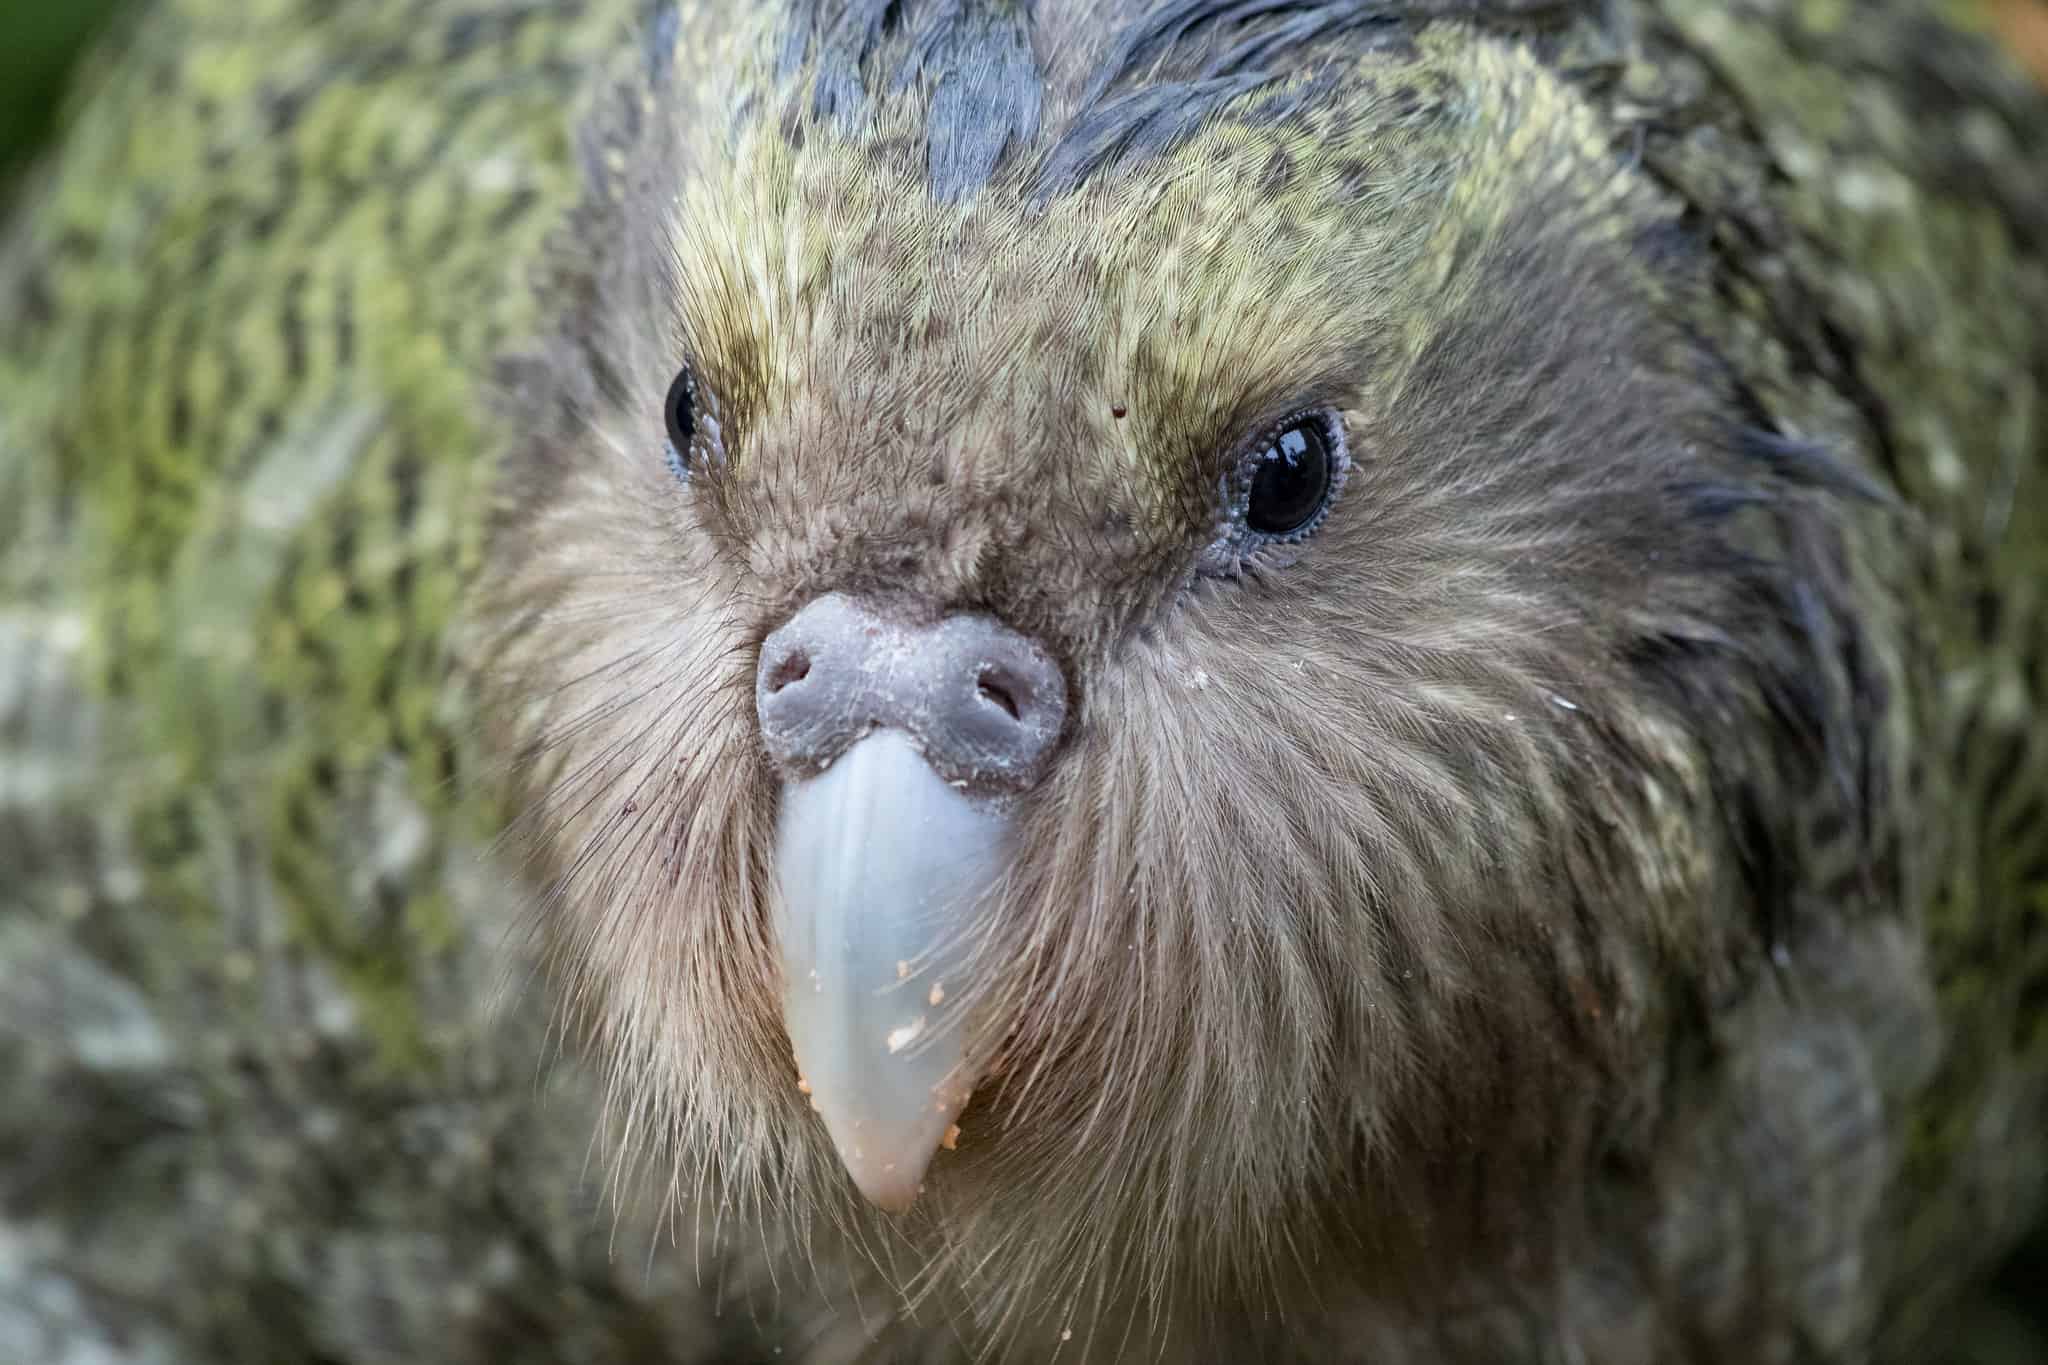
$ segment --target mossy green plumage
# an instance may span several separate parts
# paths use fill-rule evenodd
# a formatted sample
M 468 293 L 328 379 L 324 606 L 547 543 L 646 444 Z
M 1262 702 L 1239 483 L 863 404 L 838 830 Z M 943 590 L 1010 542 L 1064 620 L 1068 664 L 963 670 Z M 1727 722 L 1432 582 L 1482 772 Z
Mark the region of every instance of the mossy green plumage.
M 645 1234 L 613 1265 L 610 1222 L 583 1181 L 590 1105 L 544 1099 L 533 1003 L 502 1005 L 510 889 L 482 863 L 497 822 L 491 798 L 456 777 L 474 723 L 450 696 L 448 633 L 478 546 L 488 424 L 475 388 L 491 354 L 531 324 L 530 260 L 574 192 L 572 108 L 633 29 L 630 5 L 158 4 L 135 16 L 87 67 L 61 154 L 23 187 L 24 207 L 0 253 L 0 572 L 8 725 L 1 770 L 0 1017 L 8 1204 L 0 1358 L 52 1359 L 97 1346 L 123 1359 L 718 1359 L 730 1349 L 686 1263 L 643 1282 Z
M 2043 782 L 2048 756 L 2040 686 L 2048 626 L 2048 463 L 2048 346 L 2039 320 L 2048 304 L 2048 163 L 2038 154 L 2041 94 L 2009 78 L 2006 101 L 1982 100 L 1972 42 L 1988 24 L 1982 10 L 1809 4 L 1782 7 L 1669 6 L 1671 33 L 1699 53 L 1712 90 L 1700 125 L 1646 161 L 1708 216 L 1727 275 L 1725 305 L 1706 315 L 1778 408 L 1814 429 L 1851 429 L 1914 513 L 1911 535 L 1875 548 L 1913 588 L 1904 603 L 1924 705 L 1910 743 L 1916 809 L 1982 811 L 1981 819 L 1908 821 L 1930 907 L 1925 925 L 1940 996 L 1942 1064 L 1916 1106 L 1904 1188 L 1920 1196 L 1896 1236 L 1908 1281 L 1933 1288 L 1953 1281 L 1961 1229 L 1974 1224 L 1996 1241 L 2032 1216 L 2043 1178 L 2038 1131 L 2048 1024 Z M 1902 1301 L 1898 1333 L 1943 1302 L 1935 1295 Z M 1744 133 L 1756 139 L 1742 154 L 1726 154 Z
M 629 1199 L 622 1232 L 585 1181 L 596 1089 L 544 1044 L 545 1003 L 517 990 L 494 1012 L 529 901 L 500 781 L 460 662 L 470 603 L 491 588 L 484 540 L 507 430 L 493 367 L 548 324 L 540 263 L 581 192 L 577 127 L 637 81 L 666 28 L 637 0 L 526 5 L 493 0 L 159 0 L 134 16 L 85 71 L 60 150 L 27 184 L 0 248 L 0 1133 L 0 1356 L 86 1341 L 133 1359 L 728 1359 L 820 1342 L 712 1300 L 728 1250 L 752 1236 L 705 1218 L 702 1284 L 688 1246 L 642 1267 L 662 1209 Z M 1672 303 L 1785 429 L 1826 435 L 1903 506 L 1869 508 L 1856 563 L 1895 620 L 1918 705 L 1888 711 L 1911 800 L 1944 817 L 1901 829 L 1906 900 L 1924 907 L 1940 1035 L 1898 1050 L 1926 1060 L 1884 1243 L 1895 1264 L 1878 1347 L 1915 1342 L 1984 1249 L 2010 1243 L 2041 1204 L 2048 1093 L 2048 393 L 2048 97 L 2004 65 L 1973 6 L 1661 3 L 1497 8 L 1511 37 L 1529 28 L 1592 127 L 1589 146 L 1676 206 L 1713 261 L 1713 291 Z M 809 1306 L 790 1283 L 760 1311 Z M 1455 68 L 1468 33 L 1437 37 Z
M 132 837 L 151 892 L 201 937 L 220 932 L 220 864 L 257 851 L 295 934 L 378 996 L 393 1055 L 417 1049 L 400 943 L 430 944 L 451 932 L 432 880 L 388 876 L 373 915 L 345 917 L 335 890 L 365 875 L 368 850 L 350 843 L 348 808 L 394 780 L 432 816 L 434 832 L 410 856 L 432 862 L 447 850 L 453 757 L 463 723 L 441 705 L 446 635 L 479 528 L 463 514 L 482 478 L 475 366 L 531 318 L 521 273 L 570 187 L 564 107 L 627 17 L 618 10 L 517 19 L 379 7 L 339 20 L 288 4 L 243 14 L 172 5 L 150 11 L 124 43 L 15 246 L 6 410 L 14 555 L 26 600 L 47 600 L 82 627 L 73 667 L 101 693 L 125 702 L 104 740 L 133 783 L 92 800 L 133 802 Z

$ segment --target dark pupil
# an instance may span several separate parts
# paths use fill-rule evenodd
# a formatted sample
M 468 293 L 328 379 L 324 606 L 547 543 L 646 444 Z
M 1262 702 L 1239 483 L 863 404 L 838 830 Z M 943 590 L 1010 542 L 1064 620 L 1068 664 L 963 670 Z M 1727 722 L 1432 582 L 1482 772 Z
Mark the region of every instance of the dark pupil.
M 694 396 L 693 385 L 689 371 L 685 369 L 677 374 L 670 387 L 665 402 L 665 415 L 668 439 L 677 457 L 687 461 L 690 443 L 694 430 Z
M 1247 505 L 1246 521 L 1249 529 L 1262 534 L 1285 535 L 1300 530 L 1319 513 L 1330 485 L 1329 449 L 1323 434 L 1312 425 L 1305 424 L 1287 428 L 1267 450 L 1254 475 Z

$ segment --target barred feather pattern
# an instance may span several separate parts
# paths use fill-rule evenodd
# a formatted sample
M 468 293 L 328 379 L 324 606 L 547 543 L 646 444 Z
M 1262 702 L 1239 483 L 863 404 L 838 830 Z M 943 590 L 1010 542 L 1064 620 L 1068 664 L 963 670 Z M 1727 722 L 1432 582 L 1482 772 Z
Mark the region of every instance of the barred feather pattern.
M 729 1359 L 742 1354 L 1181 1358 L 1216 1351 L 1400 1361 L 1916 1358 L 1932 1317 L 2039 1209 L 2048 1092 L 2042 488 L 2048 343 L 2048 100 L 1953 15 L 1793 4 L 914 3 L 778 6 L 159 0 L 101 58 L 67 139 L 0 244 L 0 853 L 15 876 L 0 895 L 0 1268 L 33 1292 L 0 1302 L 0 1346 L 89 1339 L 138 1359 Z M 993 1068 L 908 1220 L 859 1205 L 794 1085 L 767 916 L 774 785 L 751 725 L 755 649 L 798 603 L 831 588 L 993 611 L 1049 644 L 1075 681 L 1074 728 L 975 934 Z M 1324 530 L 1206 575 L 1220 477 L 1247 441 L 1308 403 L 1340 414 L 1354 462 Z M 721 423 L 721 459 L 677 481 L 661 448 L 661 393 L 688 362 Z

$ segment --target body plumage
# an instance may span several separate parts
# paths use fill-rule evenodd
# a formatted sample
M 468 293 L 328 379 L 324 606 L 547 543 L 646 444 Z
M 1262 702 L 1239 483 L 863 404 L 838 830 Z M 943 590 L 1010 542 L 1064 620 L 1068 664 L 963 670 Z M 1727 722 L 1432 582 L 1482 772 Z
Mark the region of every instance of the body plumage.
M 506 1210 L 487 1153 L 504 1143 L 522 1194 L 541 1188 L 574 1118 L 526 1124 L 500 1069 L 534 1051 L 529 1008 L 491 1024 L 473 997 L 507 923 L 525 924 L 652 1194 L 623 1182 L 624 1208 L 851 1277 L 882 1349 L 1182 1356 L 1264 1349 L 1398 1361 L 1914 1358 L 1932 1314 L 2039 1209 L 2044 1157 L 2048 741 L 2039 725 L 2048 336 L 2048 100 L 1958 16 L 1783 6 L 1041 4 L 595 5 L 154 6 L 110 63 L 1 255 L 0 445 L 12 711 L 8 962 L 0 1009 L 19 1087 L 95 1084 L 133 1121 L 60 1111 L 0 1131 L 47 1176 L 14 1192 L 29 1226 L 63 1228 L 51 1283 L 173 1284 L 165 1244 L 109 1245 L 59 1179 L 83 1131 L 130 1180 L 167 1167 L 190 1181 L 143 1219 L 215 1211 L 208 1181 L 351 1230 L 331 1263 L 231 1218 L 202 1254 L 232 1282 L 278 1287 L 304 1344 L 198 1304 L 135 1314 L 144 1332 L 261 1355 L 375 1353 L 346 1293 L 366 1283 L 408 1308 L 389 1329 L 404 1351 L 485 1358 L 492 1317 L 391 1288 L 407 1253 L 448 1264 L 449 1304 L 562 1283 L 598 1306 L 532 1311 L 529 1350 L 706 1353 L 687 1289 L 619 1288 L 555 1203 Z M 845 760 L 768 724 L 774 653 L 827 597 L 910 651 L 970 617 L 1016 665 L 1002 702 L 1028 720 L 1051 669 L 1056 737 L 1012 773 L 947 770 L 996 823 L 989 883 L 958 926 L 966 955 L 930 1000 L 964 1041 L 958 1125 L 913 1192 L 867 1174 L 787 999 L 793 798 Z M 1256 500 L 1284 440 L 1331 463 L 1314 515 L 1278 528 Z M 315 1151 L 340 1183 L 414 1190 L 361 1223 L 305 1183 Z

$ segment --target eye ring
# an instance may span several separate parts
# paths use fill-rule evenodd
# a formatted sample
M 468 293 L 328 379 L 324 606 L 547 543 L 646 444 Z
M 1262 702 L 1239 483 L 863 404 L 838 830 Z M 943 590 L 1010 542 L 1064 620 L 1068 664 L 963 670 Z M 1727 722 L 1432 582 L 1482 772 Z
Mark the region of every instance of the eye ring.
M 1293 544 L 1307 539 L 1318 530 L 1336 501 L 1350 464 L 1342 419 L 1332 409 L 1302 410 L 1276 424 L 1241 460 L 1231 480 L 1231 504 L 1234 538 L 1243 551 L 1273 544 Z
M 692 372 L 686 364 L 679 369 L 666 392 L 663 408 L 668 447 L 668 460 L 679 477 L 687 475 L 690 448 L 697 433 L 697 386 Z
M 1262 447 L 1244 474 L 1244 521 L 1247 531 L 1271 541 L 1288 541 L 1305 536 L 1319 524 L 1333 498 L 1340 471 L 1338 445 L 1320 414 L 1311 414 L 1282 426 Z
M 1333 407 L 1303 408 L 1264 428 L 1261 437 L 1243 446 L 1232 470 L 1221 479 L 1222 517 L 1217 536 L 1199 555 L 1195 572 L 1204 577 L 1235 578 L 1260 564 L 1275 568 L 1292 558 L 1283 552 L 1310 539 L 1321 527 L 1338 500 L 1350 468 L 1346 428 L 1342 416 Z

